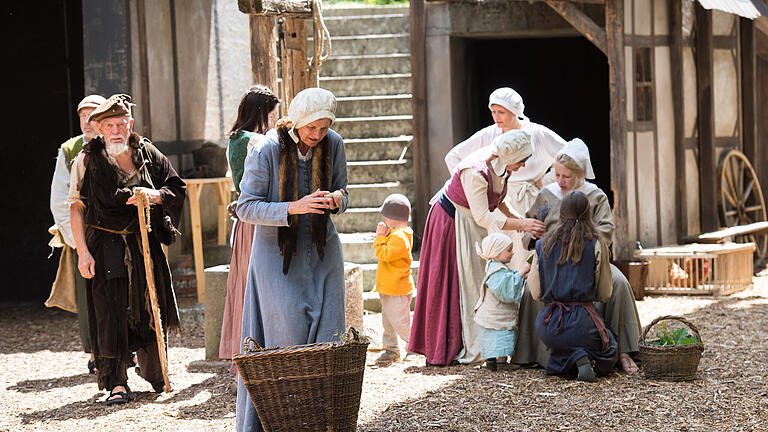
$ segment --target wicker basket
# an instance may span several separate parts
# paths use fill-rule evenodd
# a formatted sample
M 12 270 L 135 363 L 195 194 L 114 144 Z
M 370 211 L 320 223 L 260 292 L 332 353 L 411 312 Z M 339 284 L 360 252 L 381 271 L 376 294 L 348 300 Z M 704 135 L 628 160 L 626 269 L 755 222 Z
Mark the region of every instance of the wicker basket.
M 251 337 L 246 337 L 243 346 L 243 353 L 233 357 L 264 428 L 267 432 L 308 430 L 323 431 L 356 431 L 368 339 L 360 336 L 353 327 L 339 341 L 287 347 L 261 348 Z
M 646 377 L 656 379 L 671 381 L 687 381 L 695 379 L 696 373 L 701 356 L 704 349 L 703 342 L 696 326 L 681 317 L 673 316 L 662 316 L 657 318 L 645 327 L 640 341 L 639 356 Z M 665 346 L 650 345 L 645 342 L 646 335 L 653 326 L 663 320 L 676 320 L 681 322 L 691 329 L 696 337 L 701 343 L 683 345 Z

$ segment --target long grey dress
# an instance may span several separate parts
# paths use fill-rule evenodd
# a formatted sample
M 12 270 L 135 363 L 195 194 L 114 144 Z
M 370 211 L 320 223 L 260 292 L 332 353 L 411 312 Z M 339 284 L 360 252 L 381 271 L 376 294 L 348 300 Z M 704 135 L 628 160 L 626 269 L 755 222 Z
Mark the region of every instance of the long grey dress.
M 272 129 L 262 141 L 251 149 L 245 161 L 245 171 L 240 185 L 241 191 L 237 207 L 238 218 L 255 225 L 255 229 L 242 317 L 242 337 L 251 336 L 263 347 L 284 346 L 330 341 L 345 331 L 343 255 L 339 238 L 330 217 L 328 221 L 324 261 L 320 261 L 315 247 L 310 240 L 308 215 L 299 216 L 297 249 L 287 274 L 282 273 L 283 260 L 279 252 L 277 237 L 278 227 L 288 225 L 288 202 L 278 202 L 278 167 L 279 157 L 277 133 Z M 345 150 L 342 138 L 330 129 L 328 135 L 331 152 L 332 190 L 346 189 L 348 181 Z M 257 414 L 241 378 L 238 378 L 236 425 L 238 431 L 262 431 Z M 298 197 L 310 194 L 311 162 L 298 159 Z M 349 200 L 345 194 L 337 213 L 345 211 Z

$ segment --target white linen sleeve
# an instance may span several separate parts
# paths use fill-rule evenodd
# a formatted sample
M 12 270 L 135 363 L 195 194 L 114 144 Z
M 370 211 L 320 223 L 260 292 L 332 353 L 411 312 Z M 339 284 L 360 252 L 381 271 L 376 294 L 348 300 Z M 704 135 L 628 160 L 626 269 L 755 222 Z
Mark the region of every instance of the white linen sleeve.
M 478 131 L 469 138 L 453 147 L 445 156 L 445 162 L 451 174 L 456 166 L 468 155 L 490 143 L 490 139 L 488 139 L 489 131 L 492 133 L 492 128 L 487 127 Z
M 70 174 L 69 187 L 69 193 L 66 201 L 69 207 L 70 206 L 75 203 L 83 203 L 80 194 L 80 184 L 84 176 L 86 168 L 84 162 L 84 152 L 80 152 L 73 163 Z
M 54 173 L 51 184 L 50 207 L 53 218 L 64 241 L 67 245 L 73 248 L 75 247 L 71 229 L 69 209 L 67 202 L 70 187 L 70 175 L 64 152 L 60 147 L 58 154 Z
M 554 160 L 558 152 L 565 146 L 567 142 L 555 132 L 544 126 L 537 124 L 534 129 L 535 133 L 534 140 L 535 138 L 535 145 L 540 151 L 542 156 L 547 158 L 550 165 Z
M 461 172 L 460 177 L 464 192 L 465 193 L 471 214 L 476 223 L 490 232 L 500 231 L 505 223 L 507 218 L 497 209 L 492 212 L 489 209 L 489 205 L 487 195 L 487 188 L 493 186 L 488 184 L 481 174 L 473 169 L 466 169 Z
M 537 301 L 541 301 L 541 292 L 540 279 L 538 267 L 538 263 L 537 254 L 533 254 L 534 258 L 531 264 L 531 268 L 528 274 L 527 281 L 528 288 L 532 298 Z

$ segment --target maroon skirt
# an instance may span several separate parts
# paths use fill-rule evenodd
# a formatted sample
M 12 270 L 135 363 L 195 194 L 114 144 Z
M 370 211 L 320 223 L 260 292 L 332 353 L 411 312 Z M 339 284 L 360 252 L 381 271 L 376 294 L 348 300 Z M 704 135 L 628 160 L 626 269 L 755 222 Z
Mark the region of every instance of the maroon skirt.
M 222 323 L 219 357 L 223 359 L 231 359 L 233 354 L 241 353 L 241 340 L 242 316 L 244 296 L 248 274 L 248 270 L 255 225 L 238 220 L 235 227 L 231 261 L 227 283 L 226 301 Z
M 454 219 L 439 202 L 432 206 L 425 227 L 421 250 L 417 287 L 417 297 L 408 347 L 409 351 L 425 355 L 428 363 L 436 365 L 449 365 L 462 348 L 461 322 L 456 251 L 456 236 Z

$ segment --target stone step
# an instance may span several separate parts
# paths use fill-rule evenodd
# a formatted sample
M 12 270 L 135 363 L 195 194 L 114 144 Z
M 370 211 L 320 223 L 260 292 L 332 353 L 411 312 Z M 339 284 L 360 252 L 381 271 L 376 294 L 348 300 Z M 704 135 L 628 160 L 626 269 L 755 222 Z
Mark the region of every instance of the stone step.
M 344 260 L 347 262 L 352 262 L 360 264 L 375 263 L 377 262 L 373 248 L 373 241 L 375 237 L 375 232 L 360 232 L 356 233 L 339 233 L 340 240 L 342 245 Z
M 377 313 L 381 313 L 381 304 L 379 294 L 376 292 L 363 292 L 363 308 L 368 311 Z M 412 297 L 410 306 L 410 310 L 413 311 L 415 307 L 417 293 L 415 290 L 412 294 Z
M 359 264 L 363 272 L 363 292 L 370 292 L 375 289 L 375 285 L 376 271 L 378 264 L 374 263 L 368 264 Z M 414 259 L 411 265 L 412 276 L 415 284 L 417 280 L 419 265 L 419 261 Z
M 397 182 L 386 182 L 384 183 L 360 184 L 352 184 L 348 185 L 347 190 L 349 194 L 350 204 L 355 207 L 374 207 L 378 210 L 385 198 L 391 194 L 397 193 L 405 195 L 412 203 L 414 199 L 414 187 L 413 183 Z
M 411 98 L 411 94 L 405 94 L 401 95 L 361 96 L 355 96 L 341 97 L 337 98 L 337 109 L 336 113 L 337 117 L 344 118 L 372 116 L 411 115 L 412 111 Z
M 409 14 L 409 6 L 395 5 L 382 5 L 372 6 L 365 4 L 346 4 L 342 6 L 334 6 L 326 4 L 323 5 L 323 16 L 326 17 L 349 16 L 372 15 L 401 14 Z
M 409 53 L 410 49 L 410 37 L 408 32 L 403 33 L 374 34 L 345 36 L 332 36 L 332 48 L 331 52 L 332 56 L 361 55 L 399 53 Z M 313 37 L 309 36 L 307 40 L 307 47 L 308 55 L 312 57 L 314 50 L 313 41 Z
M 324 16 L 324 23 L 331 36 L 332 40 L 336 37 L 341 36 L 396 33 L 409 33 L 409 13 L 368 14 L 367 11 L 361 11 L 360 15 L 336 16 Z M 309 35 L 313 35 L 313 29 L 312 20 L 307 20 L 307 31 Z
M 354 55 L 341 56 L 333 55 L 321 65 L 320 76 L 341 76 L 364 75 L 392 74 L 399 73 L 410 73 L 410 54 L 406 53 L 392 53 L 390 54 L 376 54 L 361 56 L 352 56 Z
M 389 115 L 385 116 L 357 117 L 336 118 L 333 129 L 343 137 L 356 138 L 371 138 L 410 135 L 413 129 L 411 115 Z
M 385 181 L 397 181 L 404 182 L 413 180 L 412 160 L 404 159 L 402 160 L 357 161 L 347 162 L 349 184 L 367 184 Z
M 411 73 L 400 73 L 396 74 L 372 75 L 336 76 L 320 76 L 320 87 L 329 90 L 337 97 L 380 95 L 386 95 L 407 94 L 411 93 Z
M 353 161 L 388 160 L 395 160 L 404 157 L 410 158 L 410 144 L 412 140 L 412 136 L 406 134 L 405 136 L 382 138 L 348 138 L 344 140 L 346 151 L 347 161 Z
M 350 233 L 371 231 L 376 229 L 377 224 L 383 220 L 378 207 L 348 207 L 344 214 L 338 215 L 331 215 L 337 231 L 341 233 Z

